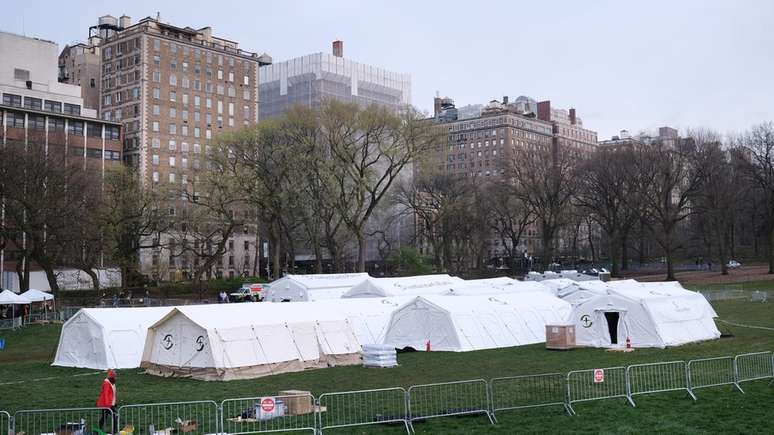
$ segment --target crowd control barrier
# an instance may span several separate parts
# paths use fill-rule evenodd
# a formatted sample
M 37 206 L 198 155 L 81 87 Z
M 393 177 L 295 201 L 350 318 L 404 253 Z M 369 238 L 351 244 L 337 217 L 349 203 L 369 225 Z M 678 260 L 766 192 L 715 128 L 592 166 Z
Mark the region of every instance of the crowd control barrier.
M 628 397 L 631 403 L 634 404 L 632 396 L 636 395 L 649 394 L 665 392 L 685 390 L 694 401 L 696 398 L 689 388 L 688 380 L 687 367 L 685 361 L 672 361 L 670 362 L 663 362 L 632 365 L 627 367 L 626 372 L 626 380 L 628 392 Z
M 734 370 L 734 357 L 716 357 L 693 360 L 689 361 L 687 367 L 689 388 L 692 392 L 697 389 L 714 387 L 726 385 L 730 385 L 742 392 L 741 388 L 736 382 Z
M 110 409 L 94 408 L 68 408 L 62 409 L 21 410 L 14 413 L 12 429 L 8 433 L 31 435 L 48 434 L 93 434 L 101 432 L 106 433 L 115 433 L 116 416 Z
M 409 421 L 413 422 L 426 419 L 459 415 L 466 415 L 485 414 L 493 425 L 494 420 L 490 410 L 488 384 L 482 379 L 473 380 L 428 384 L 411 386 L 408 390 L 409 404 Z
M 493 416 L 499 411 L 548 406 L 562 406 L 569 415 L 570 411 L 565 399 L 566 391 L 565 383 L 566 379 L 562 373 L 551 373 L 549 374 L 529 375 L 495 378 L 490 381 L 490 388 L 492 412 Z
M 220 426 L 221 432 L 233 435 L 278 432 L 312 431 L 313 435 L 317 431 L 316 420 L 316 400 L 313 395 L 305 393 L 298 394 L 272 395 L 224 400 L 220 407 Z
M 610 399 L 619 398 L 625 398 L 633 407 L 635 405 L 628 393 L 628 387 L 625 367 L 612 367 L 605 368 L 570 371 L 567 375 L 567 405 L 571 414 L 576 414 L 572 404 L 578 402 Z
M 129 428 L 126 432 L 149 434 L 154 434 L 158 432 L 167 432 L 184 433 L 192 435 L 203 434 L 219 434 L 220 407 L 213 401 L 192 401 L 190 402 L 179 402 L 144 404 L 125 405 L 119 408 L 118 429 L 120 431 Z
M 410 424 L 408 414 L 407 393 L 405 389 L 397 387 L 392 388 L 352 391 L 345 392 L 327 393 L 320 395 L 318 402 L 319 407 L 318 422 L 320 432 L 332 428 L 394 423 L 403 424 L 407 433 L 411 433 Z

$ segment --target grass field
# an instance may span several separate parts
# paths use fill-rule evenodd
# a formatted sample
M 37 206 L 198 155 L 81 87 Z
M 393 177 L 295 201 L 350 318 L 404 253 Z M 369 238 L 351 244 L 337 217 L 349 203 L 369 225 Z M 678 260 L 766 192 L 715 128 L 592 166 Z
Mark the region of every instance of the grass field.
M 684 360 L 774 350 L 774 332 L 719 324 L 720 329 L 728 336 L 714 341 L 667 349 L 639 349 L 631 353 L 606 352 L 600 349 L 577 349 L 567 352 L 549 351 L 538 345 L 465 353 L 423 352 L 399 354 L 400 367 L 392 369 L 367 369 L 360 367 L 341 367 L 272 376 L 248 381 L 214 382 L 160 378 L 143 374 L 138 369 L 118 371 L 119 404 L 212 399 L 218 401 L 229 398 L 268 395 L 287 389 L 305 389 L 315 393 L 354 390 L 481 378 L 555 372 L 661 361 Z M 438 419 L 414 425 L 418 433 L 499 433 L 532 432 L 578 433 L 773 433 L 772 416 L 774 405 L 774 388 L 768 386 L 768 380 L 744 383 L 745 395 L 723 387 L 699 390 L 696 403 L 683 392 L 668 393 L 637 397 L 637 408 L 628 407 L 623 399 L 576 404 L 577 417 L 565 416 L 561 407 L 504 412 L 498 413 L 499 424 L 491 427 L 485 417 L 462 417 Z M 49 366 L 56 348 L 60 327 L 56 325 L 29 326 L 20 331 L 0 333 L 7 340 L 6 349 L 0 352 L 0 410 L 15 411 L 21 409 L 93 406 L 104 374 L 92 371 Z M 736 323 L 774 328 L 774 304 L 739 301 L 724 301 L 713 304 L 721 319 Z M 370 426 L 341 433 L 401 433 L 400 426 Z

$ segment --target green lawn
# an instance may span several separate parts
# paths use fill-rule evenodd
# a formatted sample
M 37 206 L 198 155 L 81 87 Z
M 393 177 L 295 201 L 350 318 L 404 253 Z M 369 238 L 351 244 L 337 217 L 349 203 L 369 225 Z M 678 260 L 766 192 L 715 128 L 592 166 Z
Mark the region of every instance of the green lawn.
M 757 291 L 755 290 L 764 291 L 774 291 L 774 280 L 760 280 L 758 281 L 754 281 L 731 283 L 705 284 L 685 284 L 684 287 L 691 290 L 736 290 Z
M 720 329 L 729 336 L 718 340 L 670 349 L 639 349 L 631 353 L 606 352 L 600 349 L 577 349 L 568 352 L 550 351 L 539 345 L 465 353 L 421 352 L 399 354 L 400 367 L 392 369 L 367 369 L 360 367 L 342 367 L 279 375 L 246 381 L 214 382 L 161 378 L 142 374 L 140 370 L 121 370 L 117 373 L 120 404 L 213 399 L 219 401 L 227 398 L 269 395 L 285 389 L 311 390 L 315 395 L 328 392 L 399 386 L 457 380 L 555 372 L 661 361 L 681 360 L 774 350 L 774 332 L 730 326 L 720 323 Z M 744 395 L 723 387 L 698 390 L 698 402 L 691 401 L 684 392 L 636 396 L 637 408 L 626 405 L 623 399 L 575 404 L 576 417 L 565 416 L 561 407 L 498 412 L 499 425 L 491 426 L 485 417 L 445 418 L 414 424 L 418 433 L 499 433 L 532 432 L 593 433 L 725 433 L 772 432 L 772 410 L 774 406 L 774 388 L 768 387 L 768 380 L 743 383 Z M 1 332 L 0 337 L 7 338 L 6 349 L 0 353 L 0 409 L 11 411 L 35 408 L 88 407 L 94 404 L 103 375 L 89 370 L 49 367 L 56 347 L 60 326 L 48 325 L 27 327 L 17 332 Z M 739 301 L 724 301 L 713 304 L 722 320 L 751 325 L 774 327 L 774 304 Z M 343 433 L 401 433 L 400 426 L 370 426 Z

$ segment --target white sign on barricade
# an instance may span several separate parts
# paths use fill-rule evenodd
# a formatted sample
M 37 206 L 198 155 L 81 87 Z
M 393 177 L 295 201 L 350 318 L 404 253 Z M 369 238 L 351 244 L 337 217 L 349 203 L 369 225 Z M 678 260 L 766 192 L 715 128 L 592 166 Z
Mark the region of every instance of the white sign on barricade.
M 628 394 L 626 378 L 626 369 L 623 367 L 611 367 L 609 368 L 580 370 L 568 372 L 566 379 L 567 391 L 567 406 L 569 411 L 573 416 L 575 413 L 571 403 L 618 398 L 625 398 L 633 406 L 635 405 Z
M 569 414 L 570 412 L 565 402 L 565 378 L 563 374 L 556 373 L 529 375 L 509 377 L 495 378 L 490 381 L 490 390 L 493 416 L 498 411 L 557 405 L 562 405 Z
M 691 391 L 702 388 L 707 388 L 725 385 L 730 385 L 742 392 L 741 387 L 736 383 L 734 369 L 734 357 L 716 357 L 712 358 L 697 359 L 689 361 L 687 366 L 689 387 Z
M 633 365 L 627 367 L 626 372 L 626 377 L 629 400 L 633 403 L 632 396 L 636 395 L 685 390 L 694 401 L 696 398 L 690 389 L 688 383 L 687 369 L 684 361 L 672 361 L 670 362 L 664 362 Z
M 218 405 L 213 401 L 192 401 L 190 402 L 177 402 L 127 405 L 120 407 L 118 413 L 118 426 L 121 431 L 127 427 L 133 428 L 133 434 L 144 433 L 153 434 L 157 432 L 170 432 L 185 433 L 190 435 L 203 434 L 213 434 L 220 433 L 219 429 L 220 411 Z
M 44 434 L 88 434 L 100 431 L 107 433 L 115 433 L 116 417 L 110 409 L 96 408 L 68 408 L 64 409 L 21 410 L 14 413 L 13 420 L 13 427 L 11 433 L 31 435 Z
M 409 419 L 412 423 L 419 420 L 458 415 L 466 415 L 485 414 L 493 425 L 494 419 L 490 411 L 488 384 L 482 379 L 411 386 L 408 390 L 409 406 Z
M 411 427 L 408 417 L 407 393 L 405 389 L 397 387 L 393 388 L 328 393 L 322 394 L 318 400 L 319 409 L 318 418 L 319 430 L 321 434 L 326 429 L 342 427 L 364 426 L 376 424 L 397 423 L 403 423 L 407 432 L 411 434 Z
M 221 403 L 220 414 L 221 419 L 220 428 L 223 433 L 234 434 L 248 434 L 274 432 L 311 431 L 316 434 L 316 415 L 315 398 L 310 393 L 302 392 L 295 392 L 291 394 L 231 399 L 225 400 Z

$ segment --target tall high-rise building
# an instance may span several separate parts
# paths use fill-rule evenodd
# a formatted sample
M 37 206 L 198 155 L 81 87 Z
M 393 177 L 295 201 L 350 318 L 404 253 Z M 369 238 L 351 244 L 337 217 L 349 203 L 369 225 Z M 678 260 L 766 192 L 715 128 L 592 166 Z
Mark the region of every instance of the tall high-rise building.
M 84 101 L 78 86 L 60 83 L 57 76 L 58 49 L 55 43 L 35 38 L 0 32 L 0 129 L 0 154 L 9 147 L 44 149 L 47 156 L 83 165 L 84 170 L 96 172 L 104 176 L 106 169 L 113 165 L 121 165 L 121 124 L 97 119 L 95 110 L 84 108 Z M 16 263 L 29 260 L 17 256 L 18 249 L 12 246 L 0 250 L 0 288 L 17 288 L 15 272 Z M 0 211 L 0 222 L 6 215 Z M 22 184 L 24 180 L 13 180 Z
M 242 50 L 237 42 L 214 36 L 211 28 L 180 27 L 161 22 L 160 17 L 145 18 L 133 25 L 129 17 L 102 16 L 90 32 L 90 40 L 98 39 L 101 57 L 100 110 L 102 119 L 120 121 L 125 127 L 124 151 L 126 163 L 136 168 L 145 186 L 165 185 L 174 189 L 187 190 L 189 185 L 197 181 L 205 168 L 205 156 L 211 148 L 210 143 L 218 133 L 241 128 L 258 120 L 258 92 L 259 66 L 272 63 L 269 56 Z M 251 271 L 247 268 L 256 252 L 255 229 L 247 227 L 227 245 L 236 247 L 232 255 L 225 255 L 223 261 L 214 266 L 216 275 L 232 276 Z M 167 252 L 141 252 L 140 259 L 142 272 L 165 279 L 179 272 L 189 274 L 195 265 L 185 257 L 176 257 Z M 185 207 L 183 201 L 171 201 L 166 207 L 171 215 Z
M 581 118 L 577 116 L 575 108 L 567 110 L 552 107 L 550 101 L 542 101 L 537 103 L 537 115 L 539 119 L 552 123 L 554 132 L 554 144 L 566 152 L 577 157 L 587 156 L 595 150 L 597 145 L 597 132 L 584 128 Z
M 344 102 L 353 102 L 363 105 L 378 104 L 395 110 L 411 104 L 411 82 L 410 75 L 391 71 L 381 68 L 356 62 L 343 57 L 343 41 L 333 41 L 333 53 L 316 53 L 261 67 L 260 82 L 260 113 L 261 119 L 280 116 L 294 106 L 318 107 L 324 99 L 332 99 Z

